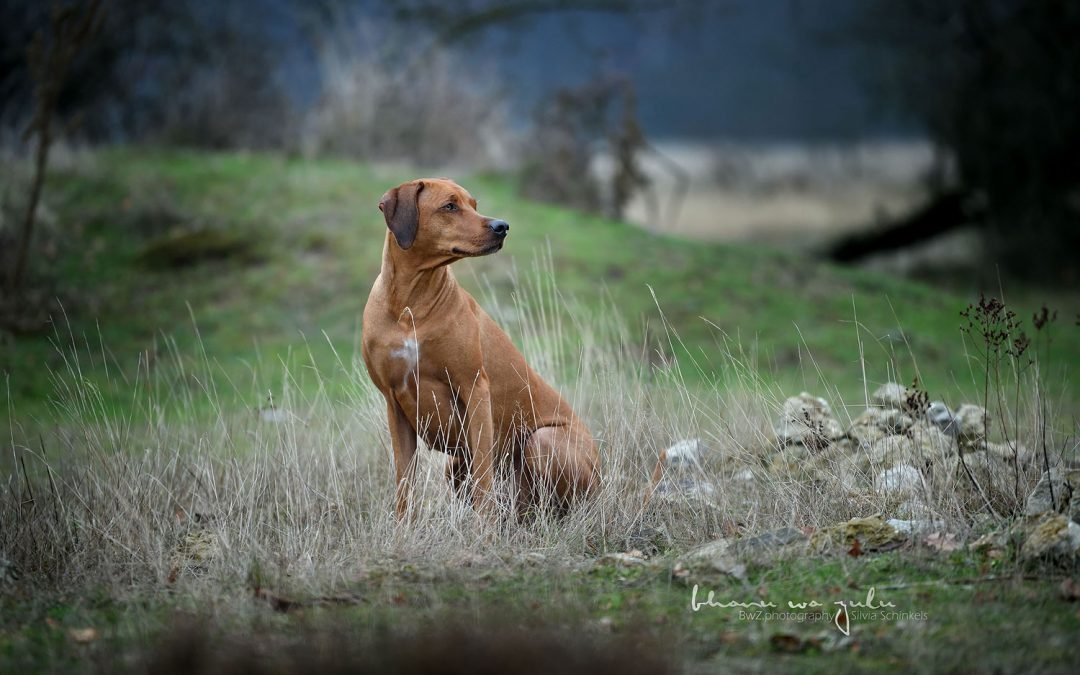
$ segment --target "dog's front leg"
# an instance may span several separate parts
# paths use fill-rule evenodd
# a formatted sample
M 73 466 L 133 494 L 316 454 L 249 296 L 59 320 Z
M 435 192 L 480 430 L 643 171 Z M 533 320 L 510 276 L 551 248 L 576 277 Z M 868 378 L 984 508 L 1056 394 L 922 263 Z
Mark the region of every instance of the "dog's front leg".
M 494 435 L 489 383 L 485 372 L 481 370 L 477 377 L 471 394 L 467 399 L 467 435 L 471 459 L 471 471 L 473 483 L 473 504 L 478 513 L 488 517 L 493 517 L 495 513 L 495 500 L 493 492 L 494 462 Z
M 416 467 L 417 438 L 416 433 L 399 405 L 388 394 L 387 399 L 387 416 L 393 450 L 396 479 L 396 515 L 399 520 L 403 520 L 409 511 L 411 487 Z

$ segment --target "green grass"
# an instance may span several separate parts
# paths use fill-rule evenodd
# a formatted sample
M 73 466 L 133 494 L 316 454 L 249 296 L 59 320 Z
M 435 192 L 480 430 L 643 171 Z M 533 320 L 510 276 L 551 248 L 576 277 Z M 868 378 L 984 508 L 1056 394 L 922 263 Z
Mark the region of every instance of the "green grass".
M 106 386 L 105 368 L 134 379 L 140 352 L 158 359 L 172 340 L 179 354 L 207 353 L 237 385 L 237 397 L 247 405 L 259 405 L 255 397 L 280 388 L 278 363 L 326 368 L 357 355 L 359 316 L 378 267 L 385 228 L 375 205 L 383 191 L 414 174 L 338 161 L 135 148 L 102 151 L 50 175 L 45 198 L 55 214 L 59 254 L 38 264 L 70 291 L 67 312 L 52 335 L 24 336 L 6 342 L 0 356 L 16 415 L 38 416 L 53 387 L 49 374 L 63 362 L 55 343 L 82 348 L 83 375 L 100 386 L 109 406 L 123 408 L 129 388 Z M 961 337 L 959 312 L 974 298 L 869 272 L 835 267 L 791 254 L 745 245 L 711 245 L 651 234 L 626 224 L 521 200 L 506 179 L 489 176 L 457 176 L 480 201 L 481 212 L 510 220 L 514 230 L 503 253 L 457 265 L 458 277 L 475 293 L 490 284 L 489 297 L 509 306 L 515 287 L 510 271 L 528 274 L 548 249 L 559 291 L 576 300 L 578 322 L 603 303 L 612 302 L 627 322 L 646 359 L 662 360 L 674 353 L 690 379 L 723 381 L 731 375 L 726 350 L 739 350 L 783 391 L 832 389 L 848 400 L 862 400 L 861 343 L 870 386 L 893 378 L 910 383 L 917 375 L 933 397 L 954 403 L 975 398 L 982 378 Z M 174 270 L 145 262 L 146 248 L 177 222 L 223 232 L 251 246 L 240 260 L 212 260 Z M 1080 299 L 1057 294 L 1062 310 L 1051 364 L 1043 363 L 1045 377 L 1070 411 L 1080 396 L 1080 387 L 1066 375 L 1080 363 L 1080 341 L 1070 319 Z M 1038 306 L 1039 294 L 1021 290 L 1014 308 L 1025 318 Z M 664 321 L 682 340 L 673 344 L 666 338 Z
M 384 409 L 358 362 L 360 312 L 379 265 L 385 227 L 375 205 L 386 188 L 413 176 L 408 171 L 343 162 L 133 148 L 97 152 L 51 174 L 41 241 L 57 245 L 36 262 L 61 287 L 66 310 L 52 333 L 7 339 L 0 350 L 12 451 L 1 455 L 0 550 L 21 568 L 23 579 L 9 582 L 0 564 L 0 672 L 143 669 L 143 659 L 196 624 L 195 637 L 225 654 L 237 643 L 276 657 L 355 655 L 413 629 L 435 637 L 448 625 L 548 628 L 594 645 L 653 650 L 681 664 L 711 669 L 819 672 L 856 669 L 1053 671 L 1076 663 L 1077 606 L 1058 598 L 1061 570 L 1033 570 L 963 550 L 941 555 L 916 547 L 856 558 L 810 555 L 753 562 L 746 581 L 678 568 L 677 556 L 698 543 L 785 526 L 810 530 L 891 505 L 873 490 L 872 472 L 853 487 L 813 472 L 767 470 L 773 447 L 767 431 L 783 396 L 805 389 L 861 404 L 864 386 L 919 376 L 931 395 L 955 404 L 981 399 L 980 362 L 967 356 L 958 313 L 972 299 L 932 287 L 749 246 L 708 245 L 655 235 L 621 223 L 521 200 L 504 177 L 458 177 L 480 201 L 481 211 L 512 222 L 512 234 L 501 254 L 457 265 L 458 277 L 500 318 L 531 358 L 548 364 L 602 443 L 605 481 L 598 495 L 563 521 L 505 522 L 495 531 L 447 493 L 436 453 L 422 453 L 421 516 L 409 527 L 393 519 Z M 659 448 L 688 435 L 708 438 L 724 457 L 755 468 L 750 484 L 721 466 L 716 507 L 643 514 L 640 501 Z M 863 598 L 872 586 L 901 610 L 927 613 L 925 622 L 856 621 L 849 640 L 827 623 L 742 620 L 735 609 L 688 609 L 694 582 L 725 600 L 832 601 Z M 1069 375 L 1080 362 L 1073 294 L 1061 293 L 1052 357 L 1039 363 L 1057 413 L 1048 421 L 1054 441 L 1069 434 L 1080 391 Z M 640 567 L 605 562 L 654 517 L 666 522 L 672 535 L 659 557 Z M 173 269 L 162 239 L 177 229 L 210 239 L 216 257 Z M 250 597 L 256 576 L 273 592 L 302 602 L 328 594 L 352 597 L 351 603 L 278 614 Z M 212 534 L 219 547 L 200 574 L 180 573 L 192 528 Z M 967 512 L 942 525 L 963 539 L 983 526 Z M 1021 318 L 1033 312 L 1039 293 L 1005 291 Z M 252 414 L 270 395 L 287 416 L 276 423 Z M 1031 382 L 1025 379 L 1019 419 L 1033 421 Z M 67 629 L 89 627 L 99 632 L 87 645 L 74 642 Z M 348 638 L 314 656 L 303 649 L 336 636 Z M 614 307 L 628 326 L 629 345 L 610 319 Z M 1039 439 L 1038 424 L 1026 424 L 1021 440 Z M 1025 491 L 1042 468 L 1025 465 Z M 531 301 L 555 285 L 563 298 Z M 1008 374 L 993 388 L 1008 395 Z
M 201 623 L 199 639 L 227 653 L 226 639 L 253 645 L 264 658 L 328 658 L 316 649 L 313 634 L 349 636 L 350 643 L 336 647 L 339 658 L 370 659 L 357 645 L 378 644 L 392 635 L 418 630 L 430 640 L 461 622 L 481 627 L 528 626 L 533 636 L 543 627 L 556 628 L 596 646 L 620 639 L 668 663 L 728 671 L 767 669 L 771 672 L 835 672 L 853 669 L 952 672 L 1068 672 L 1080 664 L 1074 637 L 1080 629 L 1078 607 L 1058 596 L 1059 579 L 992 574 L 991 561 L 967 552 L 940 554 L 909 548 L 863 557 L 785 557 L 753 567 L 745 582 L 707 573 L 682 577 L 670 556 L 641 567 L 609 562 L 575 568 L 548 564 L 447 567 L 393 559 L 338 587 L 334 597 L 349 599 L 344 605 L 302 607 L 280 614 L 239 586 L 207 598 L 193 580 L 169 598 L 154 595 L 21 598 L 4 600 L 0 631 L 0 665 L 7 673 L 35 669 L 89 670 L 91 663 L 108 670 L 143 665 L 193 623 Z M 773 602 L 777 612 L 788 612 L 787 603 L 817 601 L 825 606 L 826 619 L 770 617 L 735 608 L 691 607 L 691 588 L 697 584 L 699 601 L 711 590 L 717 602 Z M 842 634 L 833 623 L 837 601 L 863 602 L 872 587 L 876 604 L 893 604 L 873 615 L 851 608 L 849 635 Z M 76 644 L 67 630 L 95 626 L 99 636 L 90 644 Z M 299 605 L 311 597 L 275 591 Z M 904 619 L 883 612 L 907 612 Z

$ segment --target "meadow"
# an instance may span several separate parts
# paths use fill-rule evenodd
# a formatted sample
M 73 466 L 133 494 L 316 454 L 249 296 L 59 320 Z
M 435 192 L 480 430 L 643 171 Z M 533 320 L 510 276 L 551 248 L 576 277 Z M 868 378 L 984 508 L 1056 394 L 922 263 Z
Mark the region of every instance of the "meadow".
M 556 665 L 592 671 L 828 671 L 856 669 L 1069 671 L 1078 664 L 1075 562 L 1022 560 L 1017 546 L 988 551 L 968 545 L 1020 513 L 987 514 L 958 503 L 949 485 L 929 489 L 938 539 L 914 537 L 865 553 L 775 541 L 777 532 L 796 531 L 804 539 L 850 518 L 893 514 L 892 497 L 873 489 L 873 465 L 854 490 L 839 459 L 822 463 L 813 478 L 769 460 L 784 399 L 805 390 L 826 399 L 845 428 L 870 405 L 871 393 L 887 381 L 909 385 L 954 408 L 969 401 L 988 407 L 998 421 L 991 435 L 1035 448 L 1050 446 L 1057 462 L 1076 462 L 1080 296 L 1025 288 L 997 288 L 1033 341 L 1022 359 L 993 351 L 961 314 L 979 296 L 824 263 L 767 247 L 689 241 L 519 198 L 509 180 L 495 175 L 454 176 L 480 201 L 480 212 L 510 221 L 513 230 L 501 254 L 458 264 L 457 274 L 542 374 L 564 391 L 601 443 L 604 479 L 599 495 L 563 519 L 486 522 L 447 492 L 439 455 L 424 453 L 417 521 L 403 526 L 392 517 L 392 473 L 383 407 L 359 359 L 360 313 L 379 265 L 385 226 L 375 206 L 384 190 L 415 175 L 409 168 L 267 155 L 124 148 L 63 156 L 49 178 L 38 282 L 61 298 L 41 331 L 6 337 L 0 356 L 5 378 L 1 416 L 10 448 L 0 459 L 0 671 L 13 672 L 85 670 L 297 672 L 310 667 L 414 670 L 465 668 L 468 660 L 537 672 Z M 741 616 L 737 608 L 690 607 L 694 587 L 727 600 L 771 602 L 865 600 L 870 588 L 908 616 L 857 619 L 845 635 L 831 621 Z M 643 505 L 643 496 L 659 450 L 698 437 L 724 459 L 708 470 L 718 495 Z M 696 547 L 721 539 L 740 544 L 733 565 L 695 562 Z M 1016 467 L 1015 493 L 1030 493 L 1042 471 L 1037 458 Z M 3 178 L 5 204 L 18 204 L 19 168 L 12 164 Z M 1030 320 L 1045 302 L 1058 309 L 1058 320 L 1036 331 Z

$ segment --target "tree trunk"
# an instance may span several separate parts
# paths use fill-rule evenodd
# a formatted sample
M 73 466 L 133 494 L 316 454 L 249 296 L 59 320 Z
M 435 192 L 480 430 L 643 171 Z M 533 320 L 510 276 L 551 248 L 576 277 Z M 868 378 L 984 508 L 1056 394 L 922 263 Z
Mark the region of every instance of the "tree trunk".
M 969 193 L 955 190 L 940 194 L 931 201 L 895 223 L 873 231 L 856 233 L 842 238 L 831 246 L 825 254 L 832 260 L 838 262 L 854 262 L 874 254 L 906 248 L 966 225 L 983 225 L 985 207 Z
M 9 289 L 13 295 L 21 289 L 25 274 L 36 216 L 36 212 L 45 179 L 45 173 L 49 148 L 51 141 L 50 114 L 46 112 L 39 128 L 37 149 L 35 155 L 35 165 L 29 201 L 21 229 L 15 261 L 9 280 Z

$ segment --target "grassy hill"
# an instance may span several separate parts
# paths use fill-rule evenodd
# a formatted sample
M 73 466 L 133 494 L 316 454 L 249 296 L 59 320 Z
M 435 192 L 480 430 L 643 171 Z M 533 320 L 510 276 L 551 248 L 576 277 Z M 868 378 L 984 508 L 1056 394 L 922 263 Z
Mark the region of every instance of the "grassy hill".
M 123 406 L 142 354 L 150 363 L 168 353 L 206 356 L 230 378 L 245 382 L 240 399 L 275 390 L 282 363 L 329 368 L 358 354 L 360 313 L 379 265 L 384 229 L 376 204 L 383 190 L 415 175 L 413 171 L 336 161 L 132 148 L 78 155 L 53 172 L 47 185 L 46 254 L 38 263 L 55 278 L 66 306 L 53 331 L 7 341 L 0 355 L 0 366 L 8 373 L 9 409 L 37 416 L 54 387 L 50 373 L 78 353 L 81 376 L 100 384 L 104 399 Z M 520 199 L 506 179 L 488 176 L 454 176 L 479 199 L 481 212 L 503 218 L 514 224 L 508 244 L 499 255 L 458 264 L 458 277 L 488 304 L 510 305 L 525 294 L 519 282 L 550 266 L 560 297 L 561 320 L 572 328 L 605 306 L 620 314 L 644 364 L 662 365 L 675 355 L 689 381 L 722 381 L 732 373 L 732 352 L 740 369 L 750 368 L 781 390 L 829 390 L 854 401 L 863 399 L 863 367 L 869 388 L 889 379 L 919 380 L 933 397 L 956 402 L 981 390 L 982 364 L 962 335 L 960 311 L 975 300 L 922 285 L 746 245 L 712 245 L 652 234 L 626 224 Z M 1078 299 L 1056 297 L 1064 319 L 1057 326 L 1052 360 L 1042 371 L 1067 409 L 1080 391 L 1064 374 L 1080 363 L 1080 341 L 1071 320 Z M 1030 317 L 1042 298 L 1026 292 L 1015 303 L 1005 294 L 1021 318 Z
M 922 453 L 927 479 L 921 494 L 942 530 L 881 553 L 846 545 L 829 551 L 778 537 L 822 533 L 855 517 L 899 515 L 903 503 L 874 478 L 900 458 L 871 459 L 869 448 L 777 447 L 769 432 L 779 396 L 807 389 L 857 404 L 879 382 L 919 375 L 931 395 L 955 403 L 981 398 L 979 345 L 964 341 L 959 313 L 971 300 L 928 287 L 752 247 L 699 244 L 520 199 L 504 177 L 459 176 L 487 212 L 514 225 L 506 248 L 496 256 L 460 263 L 458 273 L 542 371 L 558 380 L 600 443 L 604 480 L 596 495 L 562 519 L 546 514 L 488 522 L 446 488 L 440 453 L 419 453 L 415 521 L 396 521 L 384 407 L 357 361 L 361 310 L 377 271 L 385 228 L 375 204 L 383 191 L 414 172 L 338 162 L 126 148 L 59 162 L 48 183 L 36 288 L 54 284 L 64 302 L 51 331 L 4 340 L 1 354 L 11 449 L 0 457 L 0 672 L 126 670 L 222 672 L 250 653 L 289 672 L 338 658 L 391 671 L 398 653 L 419 659 L 492 647 L 519 659 L 549 629 L 555 644 L 604 649 L 640 664 L 645 656 L 688 666 L 805 672 L 874 667 L 931 670 L 1067 670 L 1080 620 L 1061 567 L 1034 565 L 1010 539 L 999 548 L 959 547 L 999 531 L 946 459 Z M 879 595 L 922 619 L 852 617 L 850 636 L 832 628 L 832 620 L 747 619 L 732 609 L 691 609 L 697 584 L 720 599 L 838 602 Z M 703 474 L 715 497 L 641 505 L 658 452 L 678 438 L 706 438 L 718 463 Z M 1050 403 L 1062 403 L 1046 437 L 1073 461 L 1072 426 L 1078 391 L 1067 375 L 1080 362 L 1073 308 L 1061 303 L 1054 344 L 1037 348 Z M 980 480 L 1023 504 L 1043 469 L 1037 457 L 1002 472 L 978 471 Z M 1035 407 L 1031 389 L 1013 390 L 1008 358 L 992 395 L 1005 406 Z M 697 545 L 745 546 L 733 568 L 725 553 L 702 567 L 683 557 Z M 1040 436 L 1038 424 L 1020 429 L 1013 419 L 1011 432 L 1030 448 Z M 494 627 L 528 627 L 527 634 L 489 632 L 480 618 Z M 1009 299 L 1025 322 L 1035 306 Z

